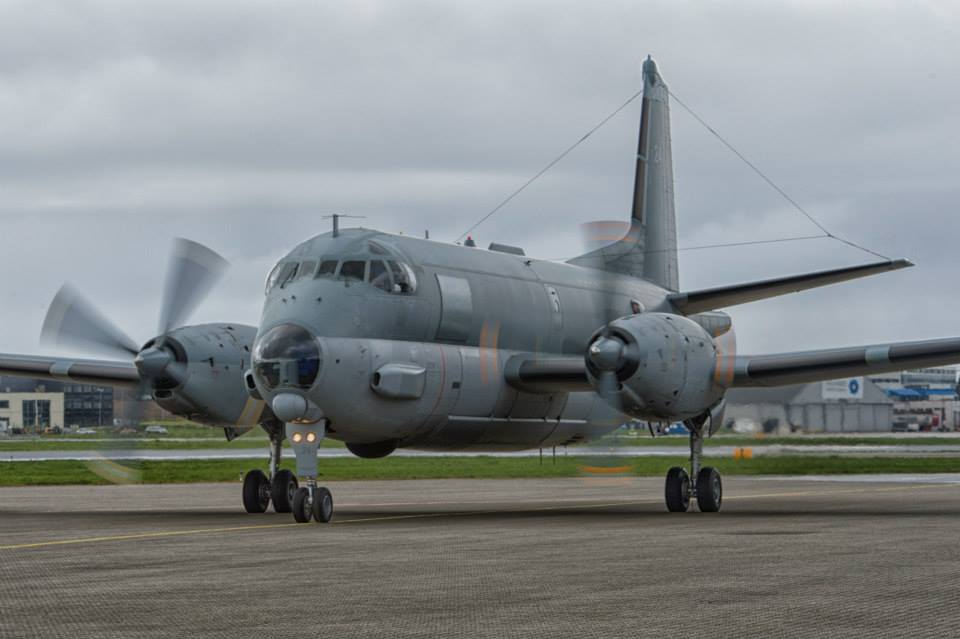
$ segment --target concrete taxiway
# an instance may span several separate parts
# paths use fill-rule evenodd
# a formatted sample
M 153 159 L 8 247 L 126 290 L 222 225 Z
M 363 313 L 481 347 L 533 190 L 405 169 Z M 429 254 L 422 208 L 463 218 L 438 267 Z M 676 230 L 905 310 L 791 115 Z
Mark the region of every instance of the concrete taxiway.
M 960 630 L 960 611 L 954 602 L 960 587 L 960 487 L 955 476 L 871 477 L 873 481 L 772 478 L 727 478 L 722 514 L 669 514 L 663 511 L 661 480 L 644 478 L 350 482 L 330 484 L 337 502 L 336 523 L 295 525 L 289 515 L 241 513 L 238 484 L 141 486 L 3 488 L 0 497 L 0 637 L 424 637 L 631 637 L 654 636 L 770 637 L 955 636 Z

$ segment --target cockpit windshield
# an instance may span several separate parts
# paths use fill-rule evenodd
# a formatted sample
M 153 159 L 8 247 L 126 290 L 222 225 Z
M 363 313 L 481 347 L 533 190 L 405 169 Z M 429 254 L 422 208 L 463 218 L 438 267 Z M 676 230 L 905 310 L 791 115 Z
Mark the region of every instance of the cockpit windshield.
M 361 248 L 357 254 L 344 256 L 328 255 L 305 261 L 285 261 L 278 264 L 268 277 L 266 288 L 267 294 L 276 287 L 283 288 L 295 280 L 320 279 L 337 279 L 349 284 L 355 282 L 365 282 L 386 293 L 406 295 L 415 294 L 417 287 L 417 280 L 413 269 L 403 259 L 397 259 L 391 251 L 376 242 L 368 241 L 365 248 Z

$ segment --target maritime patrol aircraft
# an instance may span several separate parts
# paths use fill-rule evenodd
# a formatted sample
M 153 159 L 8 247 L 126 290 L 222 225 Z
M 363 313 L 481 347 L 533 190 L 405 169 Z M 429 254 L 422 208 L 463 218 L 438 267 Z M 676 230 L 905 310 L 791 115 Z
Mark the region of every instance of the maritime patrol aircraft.
M 139 346 L 70 288 L 62 288 L 51 305 L 41 334 L 54 343 L 127 353 L 124 360 L 0 355 L 0 373 L 139 389 L 175 415 L 223 429 L 229 439 L 259 425 L 270 435 L 269 473 L 251 469 L 244 478 L 241 501 L 247 512 L 292 512 L 297 522 L 331 521 L 333 496 L 318 484 L 318 447 L 325 436 L 342 441 L 353 454 L 365 458 L 383 458 L 400 447 L 423 450 L 506 451 L 576 444 L 599 438 L 629 419 L 658 423 L 684 422 L 690 433 L 690 469 L 670 468 L 664 485 L 667 510 L 687 512 L 693 499 L 701 512 L 720 511 L 723 487 L 717 470 L 701 464 L 703 441 L 722 424 L 725 392 L 733 387 L 776 386 L 960 362 L 960 338 L 752 356 L 738 355 L 733 348 L 731 318 L 719 309 L 911 266 L 907 260 L 887 260 L 851 267 L 701 290 L 680 291 L 668 105 L 670 94 L 653 59 L 642 66 L 643 92 L 632 211 L 622 237 L 567 262 L 533 259 L 516 247 L 494 244 L 485 249 L 357 228 L 333 230 L 302 242 L 280 260 L 266 278 L 265 302 L 258 327 L 231 323 L 184 325 L 190 311 L 214 285 L 225 264 L 221 256 L 194 242 L 178 240 L 172 257 L 157 336 Z M 285 438 L 296 454 L 296 473 L 278 467 Z

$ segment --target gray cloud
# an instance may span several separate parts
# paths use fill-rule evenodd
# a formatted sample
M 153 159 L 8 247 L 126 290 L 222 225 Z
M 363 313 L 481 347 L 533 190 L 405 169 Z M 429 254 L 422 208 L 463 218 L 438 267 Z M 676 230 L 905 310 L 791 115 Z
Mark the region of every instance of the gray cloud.
M 179 234 L 205 243 L 227 255 L 235 268 L 195 319 L 256 322 L 265 273 L 278 257 L 307 236 L 328 230 L 321 216 L 334 210 L 367 216 L 366 226 L 451 240 L 638 88 L 640 59 L 652 52 L 672 89 L 835 232 L 888 254 L 915 258 L 917 269 L 740 308 L 734 311 L 743 350 L 780 350 L 960 333 L 952 290 L 960 161 L 959 11 L 952 4 L 798 3 L 685 4 L 672 2 L 522 3 L 88 2 L 8 2 L 0 6 L 0 259 L 7 303 L 0 307 L 0 351 L 33 352 L 46 305 L 63 279 L 70 279 L 139 340 L 154 329 L 169 238 Z M 476 232 L 481 243 L 507 239 L 544 258 L 576 255 L 580 222 L 627 217 L 638 111 L 635 103 Z M 675 104 L 672 111 L 680 234 L 682 246 L 807 234 L 814 229 Z M 834 242 L 820 241 L 682 253 L 682 286 L 694 288 L 852 263 L 871 258 Z

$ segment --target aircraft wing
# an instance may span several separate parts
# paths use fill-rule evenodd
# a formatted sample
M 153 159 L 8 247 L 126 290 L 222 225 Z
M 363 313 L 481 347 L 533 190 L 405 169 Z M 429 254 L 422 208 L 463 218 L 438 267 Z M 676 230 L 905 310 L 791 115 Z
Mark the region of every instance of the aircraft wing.
M 905 259 L 898 259 L 780 278 L 772 279 L 737 285 L 673 294 L 668 299 L 682 314 L 689 315 L 783 295 L 913 266 L 913 263 Z
M 737 356 L 734 361 L 733 387 L 750 387 L 779 386 L 828 380 L 846 377 L 960 363 L 960 337 L 936 340 L 896 343 L 871 346 L 752 356 Z
M 136 366 L 131 362 L 78 359 L 55 357 L 43 357 L 22 355 L 0 354 L 0 375 L 6 375 L 42 379 L 49 379 L 108 386 L 136 388 L 141 381 Z
M 954 364 L 960 364 L 960 338 L 944 339 L 764 355 L 739 355 L 731 359 L 722 358 L 719 367 L 732 366 L 732 387 L 770 387 L 829 380 L 847 377 Z M 584 392 L 595 390 L 587 376 L 583 358 L 575 357 L 535 358 L 517 355 L 509 359 L 505 367 L 506 380 L 516 389 L 533 393 Z

